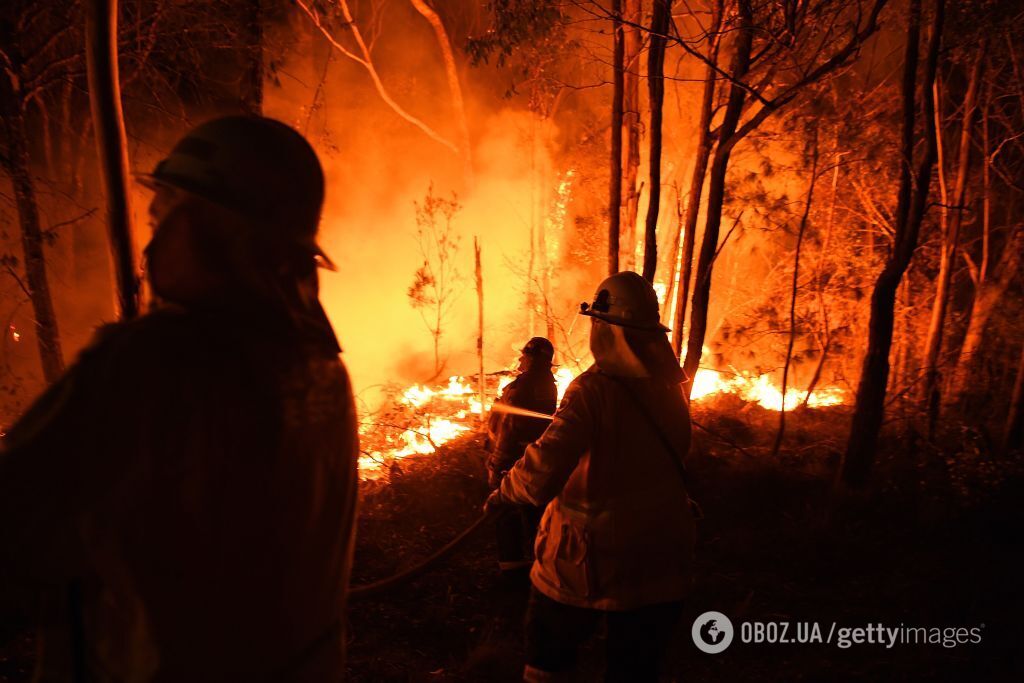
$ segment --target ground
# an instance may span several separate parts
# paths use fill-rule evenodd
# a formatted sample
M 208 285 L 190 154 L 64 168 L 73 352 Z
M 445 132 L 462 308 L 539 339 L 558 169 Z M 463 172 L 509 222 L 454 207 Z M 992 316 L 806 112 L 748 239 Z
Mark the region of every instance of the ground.
M 728 398 L 695 412 L 695 418 L 715 435 L 699 429 L 689 467 L 695 495 L 705 509 L 698 548 L 698 579 L 664 666 L 665 681 L 1024 681 L 1019 612 L 1022 601 L 1021 482 L 1013 463 L 951 441 L 942 449 L 908 445 L 897 433 L 882 444 L 872 494 L 838 496 L 832 484 L 848 418 L 840 409 L 793 415 L 784 448 L 776 459 L 769 455 L 776 415 Z M 493 529 L 486 525 L 449 557 L 420 578 L 377 595 L 351 602 L 348 620 L 349 674 L 353 682 L 420 681 L 518 681 L 523 667 L 522 620 L 528 586 L 503 582 L 497 574 Z M 363 486 L 353 584 L 366 584 L 416 564 L 478 519 L 486 493 L 480 436 L 469 436 L 392 471 L 389 483 L 368 483 Z M 734 621 L 837 622 L 840 628 L 870 625 L 979 628 L 983 641 L 977 645 L 852 646 L 742 644 L 737 640 L 721 655 L 699 653 L 689 635 L 695 617 L 707 610 L 720 610 Z M 31 635 L 7 633 L 0 651 L 0 681 L 28 681 L 31 668 Z M 600 636 L 583 653 L 578 681 L 601 680 Z
M 833 480 L 843 437 L 834 426 L 848 420 L 838 412 L 793 417 L 793 430 L 779 459 L 768 457 L 775 417 L 736 403 L 694 415 L 718 436 L 700 432 L 689 470 L 706 518 L 700 523 L 699 578 L 665 664 L 665 681 L 797 681 L 1024 680 L 1020 626 L 1015 611 L 1021 600 L 1020 478 L 976 474 L 1014 469 L 997 463 L 970 462 L 971 479 L 932 448 L 910 453 L 902 442 L 884 442 L 875 477 L 892 482 L 869 494 L 836 496 Z M 483 529 L 446 561 L 417 580 L 378 596 L 352 602 L 349 620 L 350 673 L 352 681 L 517 681 L 523 666 L 522 621 L 528 587 L 502 583 L 496 568 L 493 530 Z M 373 581 L 417 562 L 475 520 L 486 495 L 478 437 L 445 447 L 439 457 L 407 464 L 388 486 L 367 489 L 360 523 L 354 583 Z M 741 644 L 738 637 L 724 654 L 705 655 L 694 647 L 689 631 L 697 614 L 718 609 L 734 621 L 821 622 L 822 628 L 867 625 L 981 628 L 982 643 L 948 648 L 934 645 L 855 645 L 847 649 L 824 645 Z M 585 650 L 578 680 L 600 680 L 601 645 L 599 637 Z M 960 451 L 961 459 L 984 457 Z

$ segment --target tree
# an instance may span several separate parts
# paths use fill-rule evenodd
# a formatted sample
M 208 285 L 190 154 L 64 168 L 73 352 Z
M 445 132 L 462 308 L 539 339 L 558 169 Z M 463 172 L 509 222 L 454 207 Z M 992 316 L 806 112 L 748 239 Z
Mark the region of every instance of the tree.
M 889 372 L 889 353 L 892 345 L 895 298 L 902 278 L 917 246 L 918 235 L 927 204 L 931 175 L 936 153 L 935 105 L 932 86 L 935 78 L 944 17 L 944 0 L 936 0 L 922 84 L 924 135 L 924 149 L 915 169 L 913 165 L 915 142 L 916 88 L 921 8 L 921 0 L 911 0 L 906 42 L 902 91 L 903 113 L 899 187 L 897 197 L 895 236 L 892 252 L 877 280 L 872 294 L 868 345 L 858 386 L 850 434 L 841 471 L 842 481 L 850 487 L 862 487 L 866 484 L 874 457 L 885 408 L 885 398 Z
M 941 122 L 942 103 L 939 87 L 940 79 L 936 78 L 935 85 L 938 175 L 942 199 L 942 240 L 939 272 L 929 328 L 925 346 L 925 399 L 927 407 L 929 438 L 934 438 L 940 403 L 939 380 L 939 364 L 951 287 L 953 266 L 959 246 L 966 190 L 971 161 L 972 133 L 976 111 L 977 95 L 984 55 L 984 44 L 979 49 L 969 76 L 969 82 L 962 106 L 962 117 L 953 195 L 949 198 L 946 188 Z M 951 221 L 948 217 L 950 200 L 953 213 Z
M 717 253 L 730 157 L 736 145 L 809 87 L 849 62 L 861 46 L 878 28 L 878 18 L 886 0 L 875 0 L 867 4 L 867 13 L 859 2 L 854 8 L 828 0 L 803 5 L 799 11 L 791 12 L 787 7 L 757 7 L 763 14 L 756 15 L 752 3 L 747 0 L 738 0 L 736 14 L 731 23 L 735 35 L 732 60 L 728 72 L 715 67 L 715 72 L 730 82 L 722 123 L 714 131 L 717 139 L 709 176 L 705 228 L 696 271 L 686 355 L 683 366 L 687 379 L 684 386 L 688 393 L 700 362 L 706 334 L 713 264 Z M 704 57 L 684 40 L 678 40 L 682 47 L 708 64 Z M 845 11 L 854 17 L 846 22 L 846 32 L 836 30 Z M 776 77 L 780 71 L 795 73 L 791 80 Z M 756 64 L 760 70 L 752 73 L 758 80 L 748 82 L 748 74 Z M 755 35 L 762 37 L 755 53 Z
M 696 146 L 683 226 L 682 250 L 679 259 L 678 290 L 676 301 L 675 322 L 672 335 L 672 347 L 682 361 L 682 339 L 692 276 L 693 256 L 698 218 L 708 165 L 714 143 L 711 131 L 718 65 L 718 55 L 722 35 L 720 30 L 724 11 L 723 0 L 716 0 L 712 7 L 712 21 L 707 33 L 707 51 Z
M 619 258 L 622 211 L 622 184 L 623 150 L 622 133 L 624 85 L 624 46 L 625 40 L 622 19 L 622 0 L 612 0 L 613 44 L 613 76 L 614 80 L 611 123 L 610 168 L 608 223 L 608 275 L 614 274 L 620 270 Z
M 128 187 L 128 157 L 119 78 L 117 43 L 117 0 L 90 0 L 87 7 L 86 24 L 86 45 L 90 101 L 97 147 L 107 199 L 107 227 L 116 277 L 119 309 L 122 319 L 132 319 L 139 314 L 139 289 L 131 224 L 131 212 Z
M 413 282 L 407 292 L 411 304 L 420 314 L 432 338 L 434 365 L 431 381 L 440 376 L 447 362 L 441 358 L 440 346 L 447 320 L 460 291 L 461 278 L 457 266 L 460 238 L 451 222 L 461 208 L 454 193 L 450 199 L 436 196 L 431 186 L 422 202 L 415 202 L 416 226 L 416 240 L 423 262 L 415 273 Z
M 372 56 L 370 48 L 350 8 L 347 0 L 323 0 L 323 2 L 308 2 L 304 0 L 296 0 L 296 4 L 308 17 L 316 28 L 338 52 L 362 66 L 370 77 L 379 96 L 393 112 L 423 132 L 430 138 L 456 154 L 463 154 L 457 145 L 443 136 L 419 118 L 410 113 L 394 99 L 385 85 L 378 71 Z M 328 24 L 332 20 L 343 28 L 347 28 L 356 47 L 350 49 L 336 37 L 334 31 Z M 326 17 L 317 7 L 321 5 L 332 11 Z
M 780 392 L 783 398 L 779 413 L 779 424 L 772 450 L 772 457 L 777 457 L 784 438 L 787 412 L 786 399 L 790 366 L 796 337 L 796 311 L 799 286 L 800 264 L 801 253 L 813 201 L 814 191 L 818 176 L 818 131 L 816 126 L 812 134 L 812 141 L 810 177 L 804 209 L 798 228 L 794 256 L 789 313 L 789 332 L 787 349 L 783 366 L 783 374 Z
M 241 31 L 244 41 L 246 67 L 243 72 L 240 97 L 243 108 L 249 113 L 259 115 L 263 113 L 265 71 L 263 53 L 264 31 L 264 13 L 263 0 L 248 0 L 248 12 L 243 15 Z
M 32 305 L 38 349 L 44 376 L 47 382 L 54 382 L 64 370 L 64 363 L 60 335 L 52 298 L 44 251 L 45 238 L 40 219 L 35 176 L 29 156 L 30 144 L 26 115 L 30 102 L 48 84 L 54 73 L 69 63 L 81 61 L 78 53 L 53 55 L 52 44 L 63 36 L 73 35 L 75 28 L 69 17 L 63 21 L 54 20 L 53 12 L 44 11 L 42 19 L 53 21 L 44 39 L 33 41 L 24 35 L 15 41 L 15 31 L 22 31 L 29 21 L 30 7 L 22 3 L 7 9 L 14 21 L 7 23 L 0 51 L 4 75 L 0 82 L 0 99 L 6 146 L 2 165 L 12 182 L 21 235 L 25 279 L 19 283 Z
M 635 254 L 637 246 L 636 232 L 640 192 L 639 176 L 641 136 L 640 63 L 643 44 L 641 0 L 622 0 L 623 19 L 621 26 L 623 37 L 622 73 L 623 85 L 621 96 L 623 134 L 621 208 L 620 269 L 635 270 Z
M 1024 226 L 1020 225 L 1018 200 L 1024 193 L 1024 186 L 1019 182 L 1024 156 L 1024 146 L 1020 142 L 1024 116 L 1024 72 L 1017 50 L 1020 34 L 1019 23 L 1001 33 L 987 26 L 977 28 L 983 33 L 981 40 L 992 36 L 986 53 L 985 92 L 980 109 L 981 213 L 980 232 L 960 246 L 958 252 L 966 264 L 972 291 L 964 316 L 966 325 L 951 373 L 952 377 L 947 392 L 949 403 L 958 405 L 961 410 L 969 407 L 966 400 L 976 385 L 975 378 L 984 355 L 997 355 L 1006 350 L 995 348 L 986 353 L 985 334 L 999 310 L 1007 309 L 1005 296 L 1010 291 L 1020 272 L 1021 253 L 1024 248 Z M 1003 90 L 1006 82 L 1014 84 L 1013 93 Z
M 643 277 L 653 283 L 658 261 L 657 238 L 657 226 L 660 208 L 661 192 L 662 123 L 664 96 L 664 62 L 667 37 L 671 15 L 671 0 L 654 0 L 651 24 L 651 37 L 648 58 L 648 81 L 650 108 L 649 199 L 645 225 Z
M 442 57 L 454 115 L 456 119 L 460 152 L 463 158 L 465 178 L 471 183 L 474 176 L 470 136 L 464 101 L 456 63 L 448 33 L 441 18 L 431 4 L 425 0 L 410 0 L 412 5 L 430 24 Z

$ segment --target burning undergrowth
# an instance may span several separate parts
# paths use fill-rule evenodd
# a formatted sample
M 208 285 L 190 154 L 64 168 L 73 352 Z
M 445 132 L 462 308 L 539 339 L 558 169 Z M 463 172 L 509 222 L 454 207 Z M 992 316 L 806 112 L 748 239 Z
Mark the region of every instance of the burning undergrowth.
M 364 481 L 387 482 L 406 460 L 434 456 L 443 445 L 480 430 L 496 398 L 515 375 L 509 369 L 485 375 L 482 386 L 478 376 L 451 376 L 445 384 L 414 384 L 408 387 L 390 386 L 379 409 L 365 414 L 360 423 L 361 455 L 359 461 L 360 478 Z M 757 422 L 770 422 L 785 404 L 786 410 L 804 412 L 841 406 L 845 399 L 845 392 L 837 387 L 824 387 L 811 392 L 790 388 L 783 394 L 769 374 L 756 375 L 730 367 L 724 371 L 702 369 L 698 371 L 692 394 L 695 407 L 730 404 L 726 413 L 748 415 L 753 409 Z M 577 373 L 567 367 L 561 367 L 554 372 L 560 400 Z

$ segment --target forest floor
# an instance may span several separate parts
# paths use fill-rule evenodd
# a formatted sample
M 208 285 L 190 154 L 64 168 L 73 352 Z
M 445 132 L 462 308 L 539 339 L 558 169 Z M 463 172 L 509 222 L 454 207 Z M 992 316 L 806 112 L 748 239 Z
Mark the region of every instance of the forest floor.
M 832 484 L 849 418 L 836 409 L 793 414 L 784 450 L 774 461 L 768 455 L 778 415 L 728 399 L 698 410 L 694 417 L 733 445 L 699 431 L 689 470 L 706 517 L 699 525 L 698 579 L 664 664 L 665 681 L 1024 681 L 1021 608 L 1024 604 L 1024 547 L 1021 543 L 1024 483 L 1015 463 L 997 461 L 967 447 L 944 455 L 923 447 L 909 453 L 906 444 L 884 443 L 874 479 L 889 482 L 866 495 L 836 497 Z M 352 681 L 518 681 L 523 667 L 522 624 L 529 585 L 508 585 L 498 574 L 493 530 L 487 527 L 430 573 L 386 593 L 352 602 L 349 612 L 349 673 Z M 480 437 L 468 437 L 405 467 L 388 483 L 364 490 L 353 584 L 374 581 L 416 563 L 477 519 L 486 494 Z M 980 629 L 982 643 L 944 647 L 940 644 L 851 646 L 740 643 L 739 621 L 819 622 L 823 629 L 874 625 Z M 713 656 L 697 651 L 689 632 L 696 616 L 710 609 L 724 612 L 738 629 L 732 647 Z M 582 652 L 578 681 L 601 680 L 602 654 L 600 634 Z
M 1024 630 L 1019 610 L 1024 607 L 1022 530 L 1024 485 L 1018 462 L 993 459 L 966 439 L 948 439 L 943 455 L 928 447 L 908 448 L 904 441 L 883 443 L 873 477 L 877 483 L 870 494 L 838 497 L 832 486 L 849 417 L 837 408 L 793 413 L 783 451 L 773 460 L 769 454 L 777 416 L 729 397 L 698 408 L 694 417 L 718 436 L 697 430 L 688 470 L 706 518 L 699 523 L 698 578 L 664 664 L 664 681 L 1024 681 Z M 351 602 L 347 623 L 349 679 L 355 682 L 420 681 L 518 681 L 523 667 L 522 622 L 529 585 L 503 582 L 497 570 L 493 528 L 488 524 L 426 575 L 382 593 Z M 481 436 L 468 436 L 443 447 L 437 454 L 404 461 L 387 482 L 366 482 L 362 488 L 353 584 L 367 584 L 415 564 L 477 520 L 486 493 Z M 855 645 L 847 649 L 825 644 L 748 644 L 740 642 L 740 621 L 820 622 L 822 629 L 873 625 L 980 629 L 983 642 L 947 648 L 940 645 Z M 719 655 L 698 652 L 689 633 L 696 616 L 707 610 L 723 611 L 738 629 L 732 645 Z M 31 636 L 23 636 L 0 646 L 0 681 L 27 681 L 31 666 Z M 583 650 L 577 681 L 601 680 L 602 651 L 600 634 Z

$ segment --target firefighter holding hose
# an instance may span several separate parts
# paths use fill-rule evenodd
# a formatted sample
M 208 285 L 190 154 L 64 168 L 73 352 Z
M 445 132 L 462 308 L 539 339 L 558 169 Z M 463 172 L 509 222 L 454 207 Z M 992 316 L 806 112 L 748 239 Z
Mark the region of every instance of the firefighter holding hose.
M 534 337 L 523 346 L 519 362 L 519 374 L 503 391 L 497 402 L 525 410 L 546 414 L 554 413 L 557 402 L 557 388 L 551 370 L 554 353 L 553 343 L 543 337 Z M 543 433 L 548 423 L 543 419 L 492 410 L 488 425 L 488 443 L 492 451 L 487 460 L 488 478 L 491 488 L 497 488 L 505 475 L 523 455 L 526 447 Z M 513 580 L 532 564 L 526 551 L 533 546 L 541 510 L 532 506 L 522 506 L 515 510 L 509 510 L 496 518 L 499 567 L 503 575 Z
M 334 333 L 318 300 L 317 264 L 330 264 L 316 242 L 325 181 L 316 153 L 299 133 L 279 122 L 259 117 L 227 117 L 203 124 L 185 136 L 144 182 L 156 191 L 149 209 L 155 232 L 146 250 L 148 281 L 159 304 L 139 319 L 106 327 L 66 374 L 8 431 L 0 458 L 0 592 L 4 608 L 28 596 L 45 637 L 42 680 L 195 681 L 336 681 L 344 677 L 342 620 L 351 561 L 356 498 L 357 431 L 351 387 Z
M 532 589 L 526 620 L 526 681 L 566 680 L 573 671 L 577 650 L 604 618 L 607 625 L 607 681 L 657 681 L 660 660 L 681 614 L 682 602 L 690 587 L 695 528 L 683 460 L 690 446 L 690 422 L 687 404 L 680 386 L 683 375 L 659 319 L 658 301 L 652 286 L 637 273 L 621 272 L 600 283 L 593 303 L 581 304 L 581 312 L 592 319 L 590 346 L 596 362 L 570 385 L 550 426 L 506 475 L 485 506 L 487 511 L 513 504 L 544 507 L 531 573 Z

